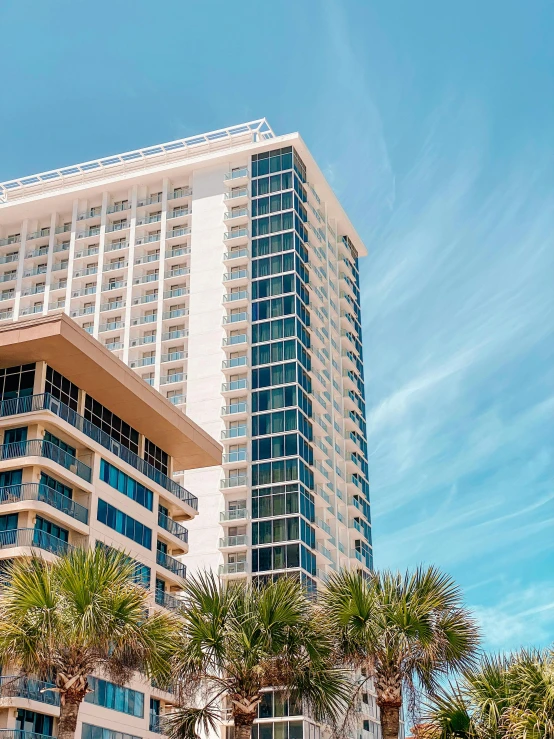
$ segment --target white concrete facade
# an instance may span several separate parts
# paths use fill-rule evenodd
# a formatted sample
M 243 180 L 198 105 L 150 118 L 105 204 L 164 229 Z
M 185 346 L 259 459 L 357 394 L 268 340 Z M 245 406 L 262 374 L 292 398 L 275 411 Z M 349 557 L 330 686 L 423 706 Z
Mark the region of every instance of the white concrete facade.
M 190 525 L 189 573 L 206 567 L 218 570 L 223 577 L 251 577 L 265 571 L 275 574 L 291 568 L 275 566 L 283 552 L 273 552 L 270 570 L 252 565 L 261 540 L 255 542 L 252 499 L 253 451 L 253 286 L 254 204 L 255 157 L 292 148 L 296 169 L 289 170 L 302 202 L 286 211 L 301 216 L 305 259 L 309 342 L 309 446 L 311 485 L 313 546 L 297 537 L 314 569 L 296 568 L 312 587 L 341 567 L 372 567 L 357 259 L 367 251 L 299 134 L 276 136 L 264 119 L 233 128 L 0 184 L 0 322 L 8 322 L 33 313 L 66 312 L 224 446 L 224 466 L 185 473 L 179 480 L 199 497 L 199 515 Z M 379 731 L 374 719 L 369 715 L 364 738 Z M 307 738 L 314 730 L 307 720 L 302 734 Z

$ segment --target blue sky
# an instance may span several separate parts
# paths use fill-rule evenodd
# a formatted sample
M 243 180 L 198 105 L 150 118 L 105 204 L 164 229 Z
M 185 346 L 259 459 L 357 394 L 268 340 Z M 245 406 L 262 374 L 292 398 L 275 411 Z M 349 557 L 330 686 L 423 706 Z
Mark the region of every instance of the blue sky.
M 362 268 L 370 462 L 376 566 L 397 568 L 434 562 L 458 579 L 482 623 L 488 649 L 506 649 L 554 641 L 554 465 L 553 460 L 554 360 L 554 47 L 551 41 L 554 7 L 549 0 L 496 0 L 447 3 L 436 0 L 283 0 L 270 6 L 254 2 L 126 1 L 4 0 L 0 8 L 3 43 L 2 108 L 0 119 L 0 180 L 123 151 L 266 116 L 276 132 L 301 131 L 371 251 Z

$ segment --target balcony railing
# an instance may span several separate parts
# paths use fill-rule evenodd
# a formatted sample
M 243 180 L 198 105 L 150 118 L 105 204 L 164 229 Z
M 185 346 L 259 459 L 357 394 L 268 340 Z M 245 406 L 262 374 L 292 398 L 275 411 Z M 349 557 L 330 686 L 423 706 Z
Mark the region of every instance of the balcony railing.
M 220 489 L 226 489 L 235 487 L 239 487 L 247 485 L 247 475 L 237 475 L 231 477 L 222 479 L 220 482 Z
M 234 357 L 223 361 L 222 366 L 223 369 L 227 369 L 236 367 L 240 367 L 247 366 L 248 362 L 246 355 L 239 357 Z
M 113 439 L 105 432 L 52 396 L 47 394 L 16 398 L 0 402 L 0 417 L 14 415 L 42 410 L 49 410 L 116 455 L 135 469 L 196 510 L 198 506 L 198 499 L 187 490 L 171 479 L 159 470 Z M 17 442 L 3 447 L 16 447 L 26 444 L 42 444 L 49 454 L 55 454 L 55 451 L 48 451 L 50 447 L 77 463 L 77 469 L 81 470 L 83 479 L 91 480 L 91 469 L 51 443 L 34 439 L 32 442 Z M 31 456 L 27 453 L 17 456 Z
M 247 378 L 242 378 L 240 379 L 231 381 L 231 382 L 222 384 L 222 392 L 226 392 L 235 391 L 247 388 Z
M 243 437 L 247 435 L 247 425 L 242 425 L 240 426 L 226 429 L 221 432 L 221 436 L 222 440 Z
M 0 677 L 0 697 L 17 697 L 36 701 L 55 706 L 59 706 L 59 693 L 46 689 L 55 687 L 54 684 L 22 676 L 14 675 L 4 675 Z
M 223 416 L 228 415 L 239 413 L 243 413 L 247 412 L 247 406 L 246 402 L 242 402 L 222 407 L 221 412 Z
M 231 240 L 236 238 L 248 236 L 248 229 L 244 228 L 238 228 L 224 233 L 224 240 Z
M 248 519 L 250 514 L 246 508 L 237 508 L 231 510 L 225 511 L 220 513 L 220 519 L 223 523 L 223 521 L 232 521 Z
M 57 555 L 63 555 L 73 548 L 65 541 L 38 529 L 28 528 L 23 529 L 13 529 L 0 532 L 0 549 L 18 547 L 24 547 L 39 548 Z
M 155 600 L 156 604 L 166 608 L 166 609 L 176 611 L 180 611 L 184 605 L 184 601 L 181 599 L 171 595 L 162 590 L 158 588 L 155 592 Z
M 40 456 L 51 460 L 77 475 L 88 482 L 92 481 L 92 469 L 80 461 L 75 457 L 57 446 L 51 442 L 40 439 L 32 439 L 32 440 L 13 442 L 8 444 L 0 445 L 0 460 L 14 459 L 23 457 Z M 7 404 L 12 404 L 11 400 L 1 402 L 1 408 L 0 415 L 11 415 L 13 414 L 3 412 Z M 41 397 L 39 396 L 29 396 L 28 398 L 15 400 L 32 400 L 33 397 Z
M 0 739 L 52 739 L 51 735 L 45 735 L 33 732 L 15 729 L 0 729 Z
M 17 502 L 25 500 L 35 500 L 39 502 L 44 502 L 60 511 L 85 524 L 88 524 L 88 510 L 84 507 L 58 491 L 44 484 L 38 483 L 25 483 L 0 487 L 0 504 L 5 504 Z
M 248 195 L 248 189 L 245 187 L 241 188 L 234 190 L 224 194 L 224 200 L 231 200 L 237 198 L 244 197 Z
M 233 302 L 241 300 L 248 299 L 248 291 L 237 291 L 239 292 L 226 294 L 222 297 L 224 302 Z
M 248 572 L 248 563 L 244 561 L 240 561 L 242 562 L 228 563 L 224 565 L 220 565 L 219 572 L 221 574 L 240 574 Z
M 226 180 L 233 180 L 249 176 L 248 175 L 248 167 L 242 167 L 232 170 L 231 172 L 225 173 L 224 178 Z
M 188 543 L 188 530 L 184 527 L 160 511 L 158 513 L 158 525 L 162 528 L 178 538 L 184 543 Z
M 178 396 L 173 396 L 167 397 L 167 400 L 173 404 L 174 405 L 178 406 L 186 403 L 186 395 L 176 395 Z
M 229 536 L 224 538 L 220 538 L 219 543 L 219 548 L 224 548 L 240 546 L 246 546 L 248 543 L 248 538 L 246 534 L 242 535 Z
M 172 572 L 175 575 L 183 579 L 186 577 L 186 566 L 175 558 L 157 549 L 156 556 L 156 560 L 157 564 Z

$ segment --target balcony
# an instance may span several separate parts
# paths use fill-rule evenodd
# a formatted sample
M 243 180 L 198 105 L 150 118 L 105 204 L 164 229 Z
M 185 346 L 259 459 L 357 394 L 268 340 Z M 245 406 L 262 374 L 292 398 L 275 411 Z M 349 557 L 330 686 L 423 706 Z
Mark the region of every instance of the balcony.
M 173 396 L 167 397 L 167 400 L 171 403 L 176 406 L 183 405 L 186 403 L 186 395 L 176 395 L 178 396 Z
M 119 341 L 115 341 L 117 342 L 109 342 L 104 344 L 104 345 L 108 350 L 113 351 L 119 350 L 124 348 L 124 343 Z
M 239 487 L 243 487 L 247 485 L 247 475 L 236 475 L 220 480 L 220 489 L 226 489 Z
M 190 274 L 190 268 L 184 266 L 180 266 L 172 269 L 164 276 L 164 279 L 170 279 L 181 276 Z
M 159 296 L 157 290 L 156 293 L 150 295 L 146 295 L 139 297 L 133 298 L 132 304 L 133 306 L 148 303 L 157 302 Z
M 231 172 L 225 173 L 224 177 L 225 183 L 233 185 L 238 181 L 248 178 L 249 174 L 247 167 L 242 167 L 238 168 L 234 168 Z
M 100 311 L 103 312 L 115 310 L 124 308 L 126 304 L 126 300 L 118 300 L 112 302 L 104 303 L 100 305 Z
M 13 318 L 13 309 L 9 309 L 4 311 L 0 311 L 0 320 L 7 320 Z
M 125 325 L 124 321 L 113 321 L 99 326 L 99 333 L 103 333 L 111 331 L 124 329 Z
M 222 462 L 224 464 L 231 464 L 239 462 L 243 462 L 247 461 L 248 457 L 247 451 L 245 448 L 240 450 L 235 450 L 223 455 Z
M 98 266 L 93 267 L 85 268 L 74 271 L 74 278 L 78 278 L 86 276 L 96 275 L 98 272 Z
M 130 222 L 126 221 L 120 223 L 111 223 L 106 226 L 106 233 L 112 233 L 122 231 L 130 228 Z
M 136 454 L 114 440 L 105 432 L 58 400 L 47 394 L 23 397 L 2 401 L 0 405 L 0 417 L 22 414 L 33 411 L 48 410 L 55 414 L 111 452 L 135 469 L 196 510 L 198 506 L 198 499 L 187 490 Z M 26 441 L 0 446 L 0 450 L 7 447 L 15 447 L 25 452 L 24 446 L 29 444 L 42 445 L 46 450 L 46 454 L 41 456 L 55 455 L 57 450 L 60 454 L 60 464 L 72 462 L 77 464 L 77 469 L 82 471 L 80 476 L 90 482 L 91 478 L 91 472 L 90 468 L 56 447 L 50 442 L 38 440 Z M 28 453 L 16 454 L 16 456 L 33 456 Z M 4 457 L 0 455 L 0 459 L 13 457 Z M 40 446 L 33 448 L 40 450 Z M 53 450 L 48 449 L 53 446 Z M 9 449 L 7 453 L 12 453 Z
M 248 207 L 238 207 L 224 213 L 224 221 L 235 221 L 249 218 L 248 217 Z
M 242 356 L 240 357 L 236 357 L 228 359 L 223 361 L 222 366 L 223 370 L 229 369 L 233 369 L 239 367 L 246 367 L 248 364 L 248 360 L 246 356 Z
M 234 509 L 226 511 L 220 513 L 220 520 L 222 523 L 227 522 L 231 522 L 241 520 L 245 520 L 249 519 L 249 511 L 245 508 L 241 508 L 239 509 Z
M 192 194 L 192 189 L 189 187 L 181 187 L 183 188 L 178 188 L 172 192 L 168 192 L 168 200 L 175 200 L 191 196 Z
M 187 380 L 187 374 L 182 373 L 176 373 L 167 375 L 160 378 L 160 385 L 179 383 L 186 382 Z
M 158 525 L 169 533 L 176 537 L 181 541 L 188 544 L 188 530 L 184 527 L 175 521 L 159 511 L 158 514 Z
M 180 208 L 175 208 L 167 213 L 167 218 L 168 220 L 176 218 L 190 215 L 191 212 L 188 207 L 182 207 Z
M 174 340 L 175 339 L 188 337 L 189 333 L 188 329 L 180 329 L 162 333 L 162 341 Z
M 156 282 L 159 280 L 159 274 L 157 271 L 153 274 L 149 274 L 141 276 L 143 277 L 138 277 L 133 279 L 133 285 L 144 284 Z
M 179 612 L 183 608 L 184 604 L 183 600 L 172 595 L 158 588 L 157 588 L 155 592 L 155 600 L 156 604 L 170 610 Z
M 235 292 L 228 293 L 223 296 L 223 303 L 232 303 L 238 307 L 239 304 L 246 304 L 249 298 L 247 290 L 243 290 Z
M 223 325 L 231 325 L 248 321 L 248 312 L 239 312 L 241 313 L 230 314 L 223 317 Z
M 74 258 L 77 259 L 97 255 L 99 252 L 99 246 L 95 246 L 75 253 Z
M 133 327 L 146 324 L 153 323 L 157 323 L 157 312 L 155 313 L 138 317 L 131 320 L 131 326 Z
M 108 264 L 103 266 L 103 272 L 108 272 L 123 269 L 128 266 L 128 260 L 121 260 L 116 262 Z
M 245 535 L 241 535 L 229 536 L 224 538 L 220 538 L 219 543 L 219 548 L 231 548 L 244 546 L 248 546 L 248 536 L 244 534 Z
M 151 344 L 156 344 L 156 334 L 136 338 L 131 340 L 129 346 L 132 348 L 139 346 Z
M 174 308 L 174 309 L 164 312 L 162 316 L 163 320 L 173 319 L 189 315 L 189 308 Z
M 136 224 L 137 227 L 140 226 L 158 222 L 161 222 L 162 218 L 162 213 L 152 213 L 154 214 L 149 214 L 137 219 Z
M 12 289 L 0 294 L 0 301 L 4 301 L 9 300 L 15 298 L 15 290 Z
M 221 433 L 221 439 L 225 440 L 246 437 L 247 435 L 247 425 L 241 425 L 241 426 L 225 429 Z
M 157 549 L 156 554 L 156 560 L 157 564 L 171 572 L 178 577 L 182 579 L 186 578 L 186 566 L 175 558 Z
M 129 241 L 125 240 L 123 241 L 119 241 L 108 243 L 105 247 L 105 252 L 111 252 L 124 249 L 129 246 Z
M 0 677 L 0 695 L 3 697 L 13 697 L 36 701 L 46 704 L 55 706 L 59 706 L 59 693 L 47 689 L 54 688 L 55 684 L 17 675 L 4 675 Z M 4 731 L 0 736 L 6 736 Z
M 247 201 L 248 195 L 248 187 L 233 187 L 233 189 L 224 195 L 224 199 L 228 201 L 232 201 L 234 203 L 242 203 Z
M 161 359 L 161 363 L 166 363 L 186 359 L 188 358 L 188 352 L 180 351 L 176 351 L 166 354 L 162 354 Z
M 225 253 L 223 259 L 224 262 L 234 262 L 237 260 L 248 260 L 249 256 L 249 250 L 246 248 L 235 248 Z
M 154 356 L 152 357 L 144 357 L 140 359 L 131 361 L 129 362 L 129 366 L 133 369 L 140 367 L 155 365 L 156 361 L 156 357 Z
M 64 541 L 52 535 L 38 529 L 28 528 L 23 529 L 13 529 L 0 532 L 0 549 L 20 547 L 38 548 L 57 555 L 61 555 L 65 554 L 72 549 L 71 545 Z
M 160 258 L 160 253 L 156 252 L 155 254 L 148 254 L 141 257 L 135 259 L 135 265 L 147 264 L 148 263 L 158 262 Z
M 36 456 L 50 459 L 88 482 L 92 481 L 92 471 L 89 466 L 81 462 L 77 458 L 48 441 L 40 439 L 34 439 L 26 441 L 16 442 L 0 445 L 0 461 Z M 13 415 L 9 412 L 3 412 L 6 405 L 20 400 L 31 401 L 35 398 L 41 398 L 45 396 L 30 396 L 1 402 L 0 416 Z M 31 402 L 27 407 L 31 410 Z
M 248 229 L 244 227 L 245 228 L 235 228 L 228 232 L 225 232 L 223 238 L 225 242 L 231 241 L 235 244 L 247 243 L 249 234 Z
M 0 257 L 0 264 L 4 264 L 8 263 L 17 262 L 19 259 L 19 253 L 14 253 L 16 254 L 9 254 L 2 257 Z
M 86 315 L 93 315 L 95 311 L 95 306 L 90 306 L 84 308 L 71 310 L 70 315 L 72 318 L 79 317 Z
M 109 214 L 123 212 L 131 208 L 131 204 L 127 201 L 128 202 L 123 202 L 109 206 L 108 205 L 107 212 Z
M 102 292 L 118 289 L 124 288 L 128 285 L 126 280 L 117 280 L 113 282 L 109 282 L 102 284 L 101 289 Z
M 164 291 L 163 295 L 164 299 L 176 298 L 181 296 L 185 296 L 190 294 L 189 288 L 185 287 L 176 288 Z
M 248 410 L 247 402 L 239 402 L 237 403 L 232 403 L 227 406 L 222 407 L 221 411 L 221 415 L 224 416 L 240 414 L 246 414 Z
M 240 562 L 230 563 L 220 565 L 219 570 L 219 575 L 225 575 L 244 574 L 248 573 L 248 564 L 245 560 Z
M 143 244 L 160 242 L 161 236 L 161 232 L 151 233 L 146 235 L 142 237 L 136 238 L 135 243 L 136 246 L 139 246 Z
M 75 239 L 79 240 L 91 237 L 95 237 L 100 235 L 100 227 L 92 228 L 76 234 Z M 105 229 L 108 230 L 110 229 Z
M 224 383 L 222 385 L 222 393 L 225 393 L 239 390 L 247 388 L 247 378 L 241 378 L 241 379 L 230 381 L 232 382 Z
M 177 237 L 190 235 L 191 231 L 191 227 L 177 227 L 166 232 L 166 240 L 172 239 Z
M 46 485 L 38 483 L 24 483 L 8 486 L 0 487 L 0 505 L 14 503 L 26 500 L 32 500 L 45 503 L 60 511 L 85 524 L 88 524 L 88 509 L 52 488 Z
M 222 343 L 222 347 L 226 348 L 231 347 L 235 347 L 235 346 L 247 343 L 248 338 L 246 333 L 238 334 L 226 337 L 223 338 Z

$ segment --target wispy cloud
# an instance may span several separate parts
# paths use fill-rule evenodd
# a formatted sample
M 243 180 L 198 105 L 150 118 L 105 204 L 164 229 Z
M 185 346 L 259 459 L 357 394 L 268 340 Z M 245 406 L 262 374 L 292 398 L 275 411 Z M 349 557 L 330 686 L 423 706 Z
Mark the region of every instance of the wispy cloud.
M 448 95 L 429 112 L 427 128 L 411 161 L 402 160 L 395 169 L 388 141 L 398 134 L 385 130 L 352 35 L 338 2 L 325 3 L 336 66 L 329 81 L 336 94 L 334 112 L 321 123 L 321 136 L 335 153 L 329 167 L 340 195 L 353 202 L 352 216 L 371 253 L 362 265 L 362 282 L 370 465 L 376 566 L 403 567 L 431 561 L 449 570 L 470 592 L 492 647 L 509 646 L 526 635 L 521 625 L 537 601 L 527 641 L 554 640 L 552 592 L 533 584 L 545 580 L 554 563 L 554 452 L 552 443 L 554 407 L 554 248 L 554 183 L 552 177 L 553 150 L 530 145 L 516 157 L 494 159 L 489 116 L 480 105 Z M 410 114 L 399 106 L 398 118 Z

